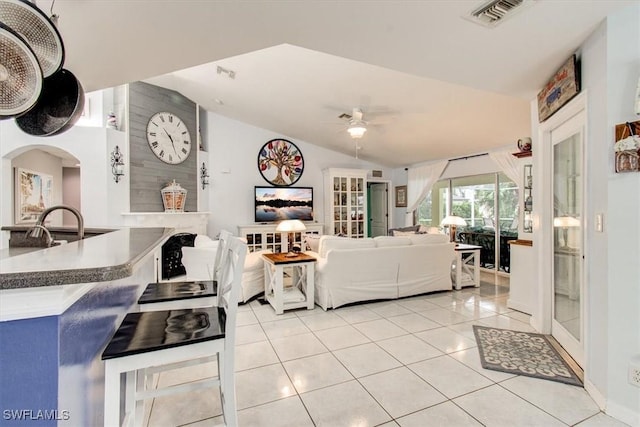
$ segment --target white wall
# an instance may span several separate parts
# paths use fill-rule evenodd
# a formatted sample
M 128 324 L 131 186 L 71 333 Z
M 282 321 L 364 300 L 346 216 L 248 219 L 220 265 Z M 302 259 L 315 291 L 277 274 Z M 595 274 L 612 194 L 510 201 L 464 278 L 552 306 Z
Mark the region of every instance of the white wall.
M 73 207 L 82 212 L 81 199 L 81 188 L 80 169 L 76 167 L 63 167 L 62 170 L 63 181 L 62 186 L 63 190 L 62 199 L 62 204 Z M 75 217 L 71 212 L 65 210 L 61 211 L 63 216 L 63 226 L 75 226 L 77 221 Z
M 107 183 L 111 176 L 110 166 L 108 162 L 107 139 L 107 129 L 101 128 L 75 126 L 63 134 L 46 138 L 34 137 L 24 133 L 18 128 L 13 120 L 0 122 L 0 157 L 2 161 L 0 165 L 0 171 L 2 190 L 0 194 L 0 225 L 13 225 L 13 200 L 11 188 L 12 176 L 11 160 L 21 154 L 44 145 L 58 148 L 69 153 L 80 161 L 82 189 L 81 199 L 83 208 L 82 212 L 87 226 L 104 226 L 114 223 L 109 217 L 110 207 L 108 201 Z M 5 248 L 6 242 L 5 235 L 0 246 Z M 62 166 L 60 163 L 59 173 L 61 178 Z M 63 201 L 61 196 L 57 202 Z
M 210 172 L 210 184 L 208 188 L 209 210 L 211 214 L 208 230 L 209 235 L 215 237 L 223 228 L 237 234 L 237 225 L 254 224 L 254 186 L 270 185 L 260 175 L 257 165 L 258 152 L 265 143 L 274 138 L 283 138 L 292 141 L 302 152 L 305 167 L 302 176 L 294 186 L 308 186 L 314 188 L 314 218 L 319 223 L 324 223 L 324 195 L 322 170 L 331 167 L 365 169 L 370 171 L 374 169 L 383 170 L 383 179 L 391 179 L 392 170 L 371 163 L 318 147 L 308 143 L 212 113 L 208 113 L 206 126 Z
M 585 299 L 585 387 L 608 414 L 630 425 L 640 426 L 640 389 L 627 383 L 627 372 L 631 357 L 640 355 L 640 269 L 638 261 L 640 255 L 640 173 L 615 174 L 614 169 L 614 125 L 637 119 L 633 112 L 635 90 L 640 71 L 640 4 L 636 3 L 608 17 L 579 48 L 577 52 L 581 66 L 582 91 L 587 93 L 587 121 L 585 155 Z M 539 174 L 550 174 L 551 166 L 548 159 L 540 164 L 533 164 Z M 596 214 L 603 214 L 605 219 L 604 232 L 595 231 L 594 220 Z M 537 211 L 540 223 L 550 223 L 550 209 Z M 534 242 L 542 241 L 547 236 L 537 227 Z M 538 121 L 532 124 L 534 136 L 538 134 Z M 540 289 L 549 285 L 539 282 Z M 537 108 L 535 99 L 531 108 Z M 544 299 L 544 291 L 538 295 Z
M 606 100 L 606 114 L 593 120 L 599 125 L 606 127 L 605 138 L 595 142 L 607 148 L 606 163 L 608 174 L 608 218 L 606 222 L 608 229 L 608 308 L 608 340 L 604 342 L 594 342 L 594 353 L 602 346 L 608 348 L 607 368 L 608 378 L 608 397 L 607 412 L 631 425 L 640 426 L 640 389 L 627 383 L 627 370 L 632 356 L 640 357 L 640 237 L 640 172 L 615 174 L 613 164 L 614 125 L 640 119 L 633 111 L 635 92 L 640 72 L 640 3 L 635 4 L 610 16 L 607 21 L 606 96 L 597 101 Z M 593 282 L 593 287 L 600 287 L 602 282 Z M 594 315 L 594 320 L 600 319 Z M 604 182 L 597 185 L 604 186 Z
M 608 287 L 601 285 L 608 283 L 607 278 L 608 265 L 607 258 L 609 226 L 604 233 L 595 233 L 588 222 L 596 212 L 607 213 L 607 180 L 610 148 L 606 142 L 611 139 L 606 121 L 607 110 L 606 101 L 607 85 L 606 64 L 607 60 L 606 43 L 607 23 L 603 22 L 582 45 L 577 53 L 581 64 L 582 90 L 588 92 L 586 145 L 584 149 L 585 153 L 585 184 L 586 210 L 583 215 L 587 220 L 584 245 L 585 263 L 586 314 L 585 359 L 588 366 L 585 374 L 586 380 L 593 384 L 603 396 L 607 395 L 607 380 L 608 376 L 607 363 L 608 353 L 606 346 L 608 331 Z

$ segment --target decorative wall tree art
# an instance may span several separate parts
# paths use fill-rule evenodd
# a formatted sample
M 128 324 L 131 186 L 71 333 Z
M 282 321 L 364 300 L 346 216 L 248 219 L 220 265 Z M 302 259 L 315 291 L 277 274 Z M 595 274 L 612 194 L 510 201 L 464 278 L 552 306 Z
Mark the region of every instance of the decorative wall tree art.
M 298 181 L 303 173 L 304 165 L 304 160 L 302 154 L 296 145 L 289 141 L 284 139 L 274 139 L 267 142 L 261 149 L 258 155 L 258 168 L 263 178 L 272 185 L 279 186 L 287 186 L 292 185 Z

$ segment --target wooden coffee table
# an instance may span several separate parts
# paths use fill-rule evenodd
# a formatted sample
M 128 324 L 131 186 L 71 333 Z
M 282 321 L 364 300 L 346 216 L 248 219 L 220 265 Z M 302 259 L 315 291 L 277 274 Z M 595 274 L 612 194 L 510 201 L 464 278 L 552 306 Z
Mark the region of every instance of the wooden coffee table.
M 271 253 L 262 255 L 264 259 L 265 295 L 265 299 L 272 305 L 275 310 L 276 314 L 282 314 L 284 310 L 305 307 L 310 310 L 314 308 L 314 273 L 316 257 L 303 253 L 298 254 L 294 257 L 290 257 L 285 253 Z M 284 281 L 285 269 L 290 270 L 291 284 L 285 287 Z

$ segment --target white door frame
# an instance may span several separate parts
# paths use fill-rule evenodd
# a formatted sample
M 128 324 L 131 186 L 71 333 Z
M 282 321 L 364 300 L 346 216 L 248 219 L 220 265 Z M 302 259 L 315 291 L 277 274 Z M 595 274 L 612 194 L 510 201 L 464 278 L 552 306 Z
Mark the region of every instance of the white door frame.
M 552 176 L 553 172 L 551 132 L 578 114 L 584 114 L 583 142 L 582 149 L 583 171 L 587 169 L 587 146 L 589 141 L 586 123 L 588 118 L 587 103 L 587 92 L 583 91 L 538 127 L 538 140 L 535 148 L 534 167 L 536 184 L 534 186 L 534 245 L 537 249 L 538 270 L 540 273 L 537 284 L 538 294 L 537 306 L 532 316 L 531 323 L 537 330 L 545 334 L 551 334 L 551 330 L 553 315 L 553 234 L 549 230 L 553 230 L 553 197 Z M 585 310 L 589 305 L 588 279 L 583 262 L 582 279 L 584 291 L 582 295 L 584 340 L 582 345 L 585 352 L 584 369 L 587 370 L 588 362 L 588 342 L 589 318 Z M 584 172 L 583 177 L 583 254 L 587 252 L 588 243 L 586 230 L 590 223 L 587 199 L 588 177 Z

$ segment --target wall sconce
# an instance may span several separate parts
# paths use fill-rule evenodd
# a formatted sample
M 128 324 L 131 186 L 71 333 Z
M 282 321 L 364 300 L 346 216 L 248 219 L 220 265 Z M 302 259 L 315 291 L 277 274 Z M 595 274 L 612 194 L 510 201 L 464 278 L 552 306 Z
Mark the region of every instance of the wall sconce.
M 209 179 L 208 181 L 209 176 L 208 173 L 205 163 L 203 162 L 202 166 L 200 169 L 200 174 L 202 189 L 204 190 L 207 185 L 209 185 Z
M 114 177 L 115 182 L 118 183 L 120 179 L 120 177 L 124 176 L 124 168 L 123 155 L 121 151 L 119 150 L 119 146 L 116 145 L 114 149 L 111 153 L 111 161 L 112 173 Z

